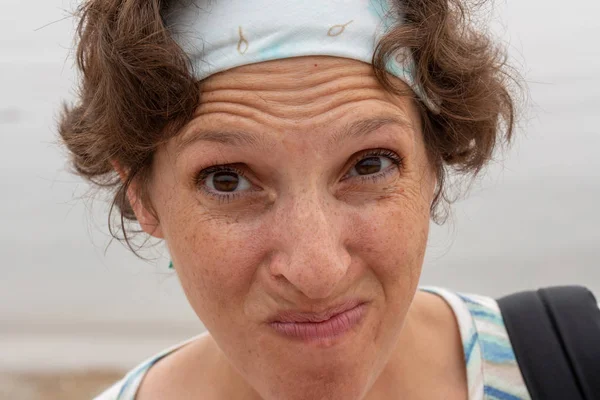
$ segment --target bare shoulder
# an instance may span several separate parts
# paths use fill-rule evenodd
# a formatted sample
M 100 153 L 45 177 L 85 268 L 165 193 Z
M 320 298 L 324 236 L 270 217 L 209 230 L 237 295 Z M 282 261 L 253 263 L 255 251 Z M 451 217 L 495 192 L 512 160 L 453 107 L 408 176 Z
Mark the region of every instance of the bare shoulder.
M 435 294 L 422 291 L 418 291 L 415 300 L 415 302 L 418 309 L 418 314 L 420 322 L 432 328 L 436 328 L 436 330 L 442 329 L 456 339 L 460 339 L 460 333 L 457 321 L 454 312 L 449 304 L 441 297 Z
M 136 400 L 182 399 L 181 400 L 204 398 L 202 399 L 211 399 L 215 398 L 210 382 L 214 382 L 212 366 L 216 361 L 214 352 L 211 345 L 213 339 L 208 335 L 204 335 L 165 357 L 152 366 L 146 374 L 137 392 Z
M 430 371 L 437 371 L 441 374 L 436 378 L 447 383 L 449 390 L 445 398 L 452 399 L 468 399 L 468 387 L 463 345 L 458 322 L 450 305 L 441 297 L 431 293 L 423 292 L 418 292 L 415 301 L 417 323 L 422 350 L 421 354 L 430 365 Z

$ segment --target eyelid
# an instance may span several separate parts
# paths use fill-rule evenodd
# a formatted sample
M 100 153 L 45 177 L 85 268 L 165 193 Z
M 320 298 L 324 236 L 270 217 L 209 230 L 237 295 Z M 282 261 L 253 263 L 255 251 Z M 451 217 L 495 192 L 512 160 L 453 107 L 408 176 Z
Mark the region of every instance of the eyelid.
M 375 149 L 367 150 L 359 154 L 356 158 L 354 164 L 359 161 L 363 160 L 363 159 L 375 156 L 383 156 L 387 157 L 393 161 L 400 163 L 402 161 L 402 157 L 397 154 L 391 150 L 381 148 L 379 149 Z
M 234 172 L 247 179 L 249 179 L 244 172 L 240 169 L 234 166 L 238 164 L 223 164 L 219 165 L 214 165 L 203 169 L 195 175 L 194 179 L 196 184 L 197 184 L 204 180 L 208 176 L 213 173 L 227 171 Z

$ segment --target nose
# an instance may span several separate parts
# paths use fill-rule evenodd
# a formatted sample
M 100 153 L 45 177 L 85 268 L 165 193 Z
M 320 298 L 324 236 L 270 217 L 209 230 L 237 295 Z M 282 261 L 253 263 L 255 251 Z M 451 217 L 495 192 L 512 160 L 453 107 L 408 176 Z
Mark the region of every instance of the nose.
M 351 262 L 351 257 L 344 245 L 344 235 L 347 231 L 343 225 L 343 216 L 335 207 L 333 200 L 324 199 L 314 195 L 301 197 L 290 202 L 289 207 L 282 207 L 276 212 L 274 233 L 278 247 L 275 252 L 276 256 L 272 258 L 270 268 L 271 274 L 278 277 L 283 277 L 305 296 L 311 299 L 326 299 L 336 292 L 347 273 Z

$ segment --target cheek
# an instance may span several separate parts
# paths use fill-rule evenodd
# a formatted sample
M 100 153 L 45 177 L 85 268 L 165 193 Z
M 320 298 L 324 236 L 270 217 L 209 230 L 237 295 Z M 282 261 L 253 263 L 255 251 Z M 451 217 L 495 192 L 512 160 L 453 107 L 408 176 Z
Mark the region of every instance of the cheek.
M 258 266 L 263 262 L 265 251 L 260 245 L 266 243 L 263 239 L 262 228 L 252 223 L 237 223 L 216 217 L 206 217 L 201 208 L 196 205 L 189 208 L 190 212 L 177 212 L 176 216 L 169 221 L 167 229 L 167 243 L 183 289 L 194 311 L 209 329 L 216 324 L 221 325 L 237 318 L 236 314 L 244 309 L 240 306 L 254 281 Z
M 355 216 L 353 224 L 358 229 L 353 235 L 353 242 L 357 255 L 364 260 L 365 264 L 370 266 L 384 287 L 415 287 L 418 282 L 426 247 L 429 227 L 429 208 L 425 201 L 419 201 L 420 197 L 411 196 L 411 193 L 404 192 L 382 202 L 376 207 L 366 209 Z

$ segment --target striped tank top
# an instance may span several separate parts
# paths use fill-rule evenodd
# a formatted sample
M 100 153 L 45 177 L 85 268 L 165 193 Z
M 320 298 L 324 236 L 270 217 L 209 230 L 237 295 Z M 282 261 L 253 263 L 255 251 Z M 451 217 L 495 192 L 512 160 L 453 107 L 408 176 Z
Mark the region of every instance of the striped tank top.
M 421 290 L 438 295 L 450 305 L 458 323 L 463 345 L 467 375 L 469 400 L 531 400 L 515 357 L 498 305 L 494 299 L 477 295 L 455 293 L 442 288 L 432 287 L 422 287 Z M 150 358 L 128 373 L 125 377 L 99 396 L 94 400 L 134 400 L 139 387 L 147 371 L 157 362 L 164 357 L 198 338 L 193 338 L 166 350 Z

